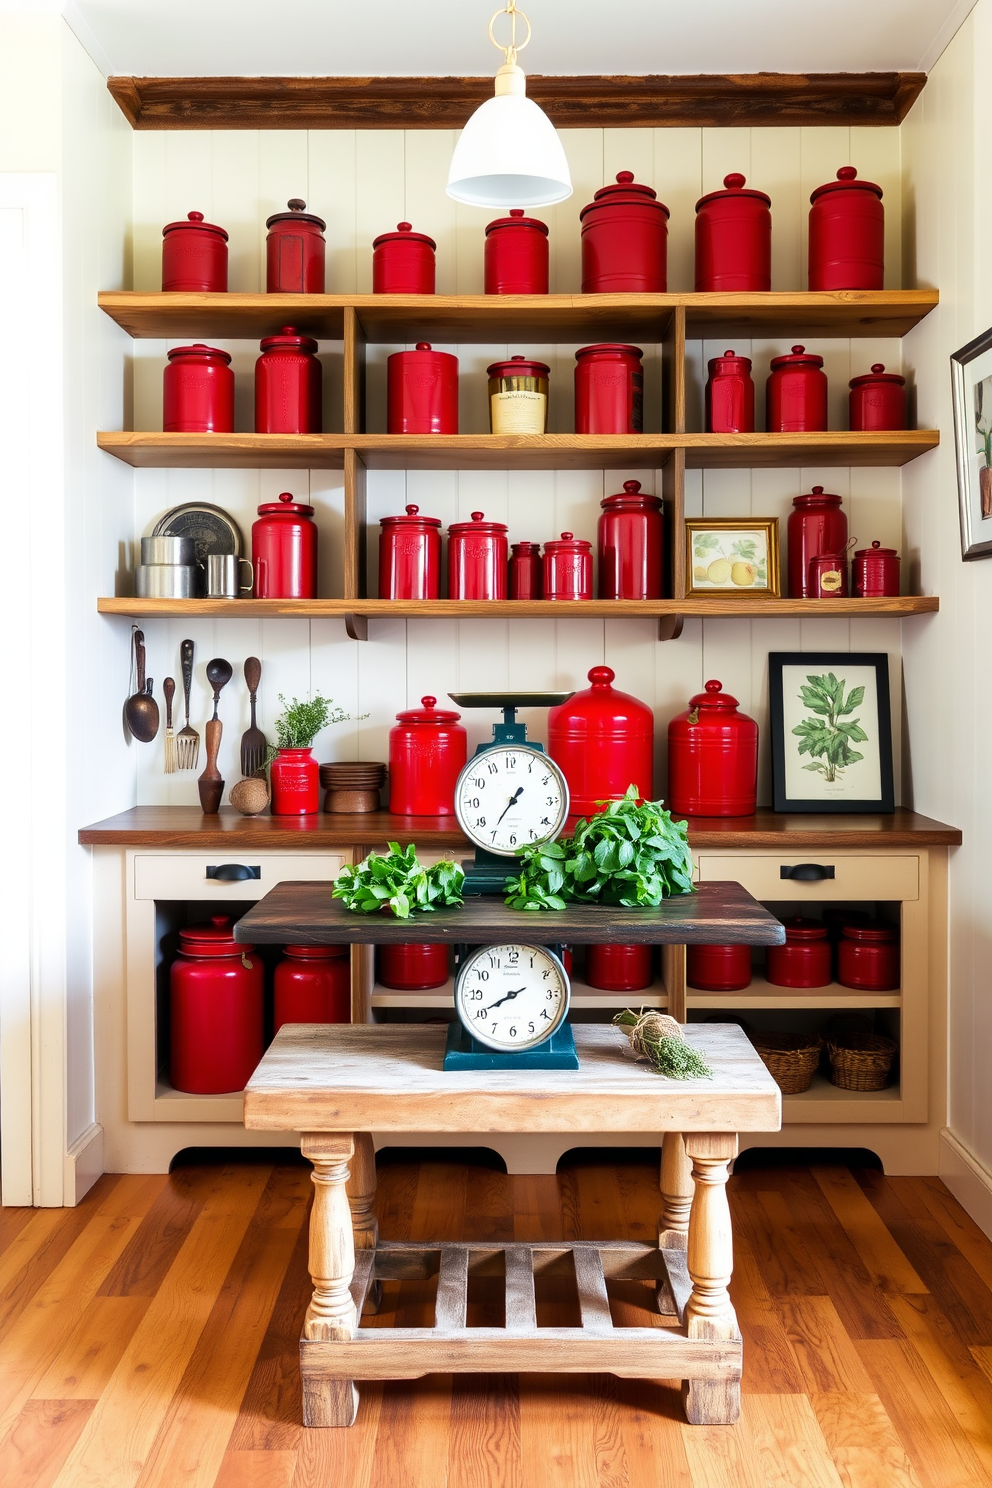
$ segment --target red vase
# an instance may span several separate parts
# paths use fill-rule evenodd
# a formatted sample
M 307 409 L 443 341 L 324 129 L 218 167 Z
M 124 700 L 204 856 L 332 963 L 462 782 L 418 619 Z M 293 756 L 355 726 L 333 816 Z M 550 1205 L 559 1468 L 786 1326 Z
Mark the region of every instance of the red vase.
M 280 749 L 270 767 L 271 791 L 271 814 L 275 816 L 314 815 L 319 811 L 319 765 L 313 758 L 311 748 L 299 749 Z

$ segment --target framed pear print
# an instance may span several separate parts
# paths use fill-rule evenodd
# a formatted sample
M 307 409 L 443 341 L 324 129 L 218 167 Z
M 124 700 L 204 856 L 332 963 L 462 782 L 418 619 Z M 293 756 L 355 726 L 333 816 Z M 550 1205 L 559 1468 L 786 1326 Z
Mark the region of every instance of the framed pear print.
M 821 813 L 893 812 L 894 806 L 888 658 L 885 653 L 803 653 L 770 653 L 769 658 L 769 691 L 774 810 L 779 811 Z

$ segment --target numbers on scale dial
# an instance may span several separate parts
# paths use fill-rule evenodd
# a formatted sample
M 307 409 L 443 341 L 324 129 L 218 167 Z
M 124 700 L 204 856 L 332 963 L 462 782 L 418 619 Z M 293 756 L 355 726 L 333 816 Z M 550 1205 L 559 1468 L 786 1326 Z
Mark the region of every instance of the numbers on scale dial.
M 472 839 L 489 850 L 511 855 L 521 846 L 545 840 L 554 836 L 563 827 L 567 812 L 567 798 L 558 771 L 545 756 L 527 748 L 496 747 L 474 760 L 458 782 L 457 814 L 462 825 Z
M 465 1026 L 478 1040 L 493 1048 L 522 1050 L 544 1042 L 563 1020 L 568 1009 L 569 992 L 567 976 L 558 958 L 546 947 L 498 945 L 479 949 L 470 955 L 459 972 L 457 994 L 460 1015 Z

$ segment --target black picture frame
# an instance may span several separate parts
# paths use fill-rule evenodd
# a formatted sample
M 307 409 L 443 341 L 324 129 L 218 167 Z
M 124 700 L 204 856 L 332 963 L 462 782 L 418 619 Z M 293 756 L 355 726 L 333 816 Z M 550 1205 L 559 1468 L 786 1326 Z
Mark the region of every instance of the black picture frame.
M 889 685 L 889 659 L 886 653 L 812 652 L 769 653 L 769 692 L 774 811 L 780 812 L 813 813 L 890 813 L 895 811 Z M 868 772 L 858 772 L 840 781 L 828 778 L 827 769 L 842 770 L 840 762 L 800 754 L 803 736 L 795 737 L 796 724 L 815 723 L 820 714 L 811 705 L 803 703 L 795 688 L 810 677 L 829 676 L 846 685 L 853 667 L 861 674 L 855 685 L 866 686 L 865 701 L 855 707 L 854 716 L 846 721 L 863 725 L 867 705 L 869 721 L 868 739 L 848 741 L 869 765 Z M 807 778 L 817 778 L 817 789 L 802 795 L 797 787 Z M 866 774 L 873 793 L 866 794 L 857 774 Z M 858 796 L 844 794 L 844 786 L 856 789 L 862 788 Z M 870 738 L 877 729 L 877 742 Z M 808 768 L 818 763 L 819 771 Z M 867 691 L 873 685 L 873 698 Z

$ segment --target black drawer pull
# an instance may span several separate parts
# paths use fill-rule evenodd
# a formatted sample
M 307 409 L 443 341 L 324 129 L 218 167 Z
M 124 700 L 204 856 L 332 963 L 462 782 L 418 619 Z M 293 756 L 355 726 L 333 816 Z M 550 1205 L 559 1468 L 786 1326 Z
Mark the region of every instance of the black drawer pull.
M 831 865 L 825 865 L 813 863 L 803 863 L 795 865 L 781 865 L 780 870 L 780 879 L 789 879 L 806 882 L 819 881 L 835 878 L 835 867 Z
M 241 864 L 231 863 L 219 865 L 207 866 L 205 875 L 208 880 L 227 882 L 234 882 L 254 880 L 261 880 L 261 866 L 252 866 Z

